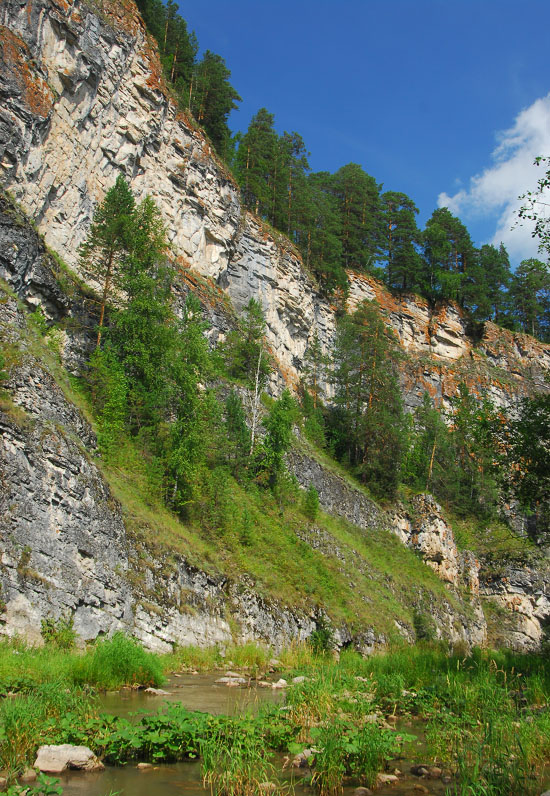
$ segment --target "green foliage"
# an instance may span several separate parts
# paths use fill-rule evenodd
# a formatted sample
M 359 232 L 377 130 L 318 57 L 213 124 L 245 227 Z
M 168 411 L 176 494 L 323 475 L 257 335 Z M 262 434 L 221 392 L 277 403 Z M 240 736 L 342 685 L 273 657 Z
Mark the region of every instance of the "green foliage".
M 123 684 L 128 685 L 136 684 L 150 686 L 161 685 L 164 679 L 161 665 L 156 655 L 146 652 L 140 644 L 121 632 L 117 632 L 109 639 L 100 640 L 79 659 L 75 663 L 73 676 L 76 683 L 95 685 L 108 689 L 118 687 Z
M 398 743 L 394 734 L 369 724 L 359 728 L 347 720 L 334 719 L 329 726 L 311 729 L 311 734 L 315 744 L 320 750 L 315 756 L 312 782 L 323 796 L 331 796 L 342 792 L 344 777 L 350 776 L 363 785 L 370 787 L 375 786 L 377 774 L 383 767 L 386 760 L 391 758 L 398 750 Z
M 231 152 L 230 131 L 227 122 L 231 111 L 238 108 L 237 102 L 241 101 L 241 97 L 229 82 L 231 73 L 222 57 L 207 49 L 199 62 L 195 63 L 189 89 L 189 107 L 195 118 L 204 128 L 218 153 L 226 159 Z M 186 97 L 182 96 L 184 102 Z
M 246 474 L 251 445 L 251 435 L 246 422 L 246 418 L 242 402 L 238 394 L 232 390 L 226 399 L 225 408 L 225 429 L 227 442 L 225 452 L 225 457 L 235 478 L 242 480 Z
M 269 358 L 265 349 L 264 339 L 266 324 L 264 314 L 260 302 L 251 297 L 245 308 L 237 330 L 228 334 L 227 339 L 223 347 L 223 353 L 228 373 L 231 377 L 241 380 L 249 387 L 253 388 L 257 380 L 261 389 L 262 389 L 271 370 Z
M 36 330 L 41 337 L 43 337 L 47 334 L 48 330 L 48 323 L 42 307 L 38 306 L 35 311 L 29 314 L 29 320 L 32 325 Z
M 319 494 L 314 484 L 310 484 L 304 496 L 303 507 L 304 513 L 308 519 L 312 522 L 316 520 L 319 508 Z
M 92 399 L 98 424 L 98 445 L 102 454 L 108 458 L 119 452 L 128 416 L 127 396 L 128 392 L 128 383 L 124 368 L 116 356 L 112 348 L 108 347 L 104 349 L 96 348 L 90 359 L 89 364 L 88 382 L 90 386 Z
M 550 271 L 548 265 L 534 258 L 522 261 L 512 276 L 510 291 L 511 312 L 512 316 L 523 331 L 538 336 L 547 342 L 550 338 Z
M 50 645 L 62 650 L 69 650 L 74 648 L 76 641 L 76 632 L 74 629 L 74 624 L 73 615 L 68 616 L 60 616 L 57 620 L 52 617 L 46 618 L 41 621 L 41 634 L 46 645 Z
M 230 132 L 227 122 L 229 114 L 241 98 L 229 81 L 231 74 L 222 57 L 208 50 L 197 61 L 198 43 L 194 32 L 189 32 L 185 21 L 178 12 L 178 5 L 172 0 L 138 0 L 137 4 L 149 30 L 157 41 L 166 80 L 172 86 L 180 107 L 190 110 L 205 130 L 220 155 L 227 157 L 231 151 Z
M 519 417 L 511 423 L 510 436 L 509 465 L 511 465 L 513 490 L 522 507 L 535 516 L 537 533 L 550 532 L 550 394 L 543 394 L 531 399 L 527 398 L 521 401 Z
M 6 769 L 11 777 L 17 776 L 33 763 L 37 748 L 42 741 L 45 725 L 59 721 L 70 712 L 73 716 L 73 720 L 84 721 L 92 709 L 90 698 L 84 691 L 66 688 L 63 683 L 53 681 L 36 687 L 30 693 L 19 696 L 15 699 L 3 699 L 0 703 L 0 768 Z
M 35 783 L 31 784 L 16 784 L 9 786 L 6 792 L 7 796 L 61 796 L 63 790 L 59 783 L 59 779 L 49 777 L 43 773 L 39 773 Z
M 0 383 L 5 380 L 7 380 L 9 373 L 8 375 L 7 371 L 3 369 L 6 367 L 6 361 L 4 356 L 0 351 Z
M 382 255 L 386 264 L 385 280 L 390 288 L 395 288 L 401 291 L 410 291 L 418 288 L 422 264 L 418 248 L 420 241 L 420 232 L 417 226 L 415 217 L 418 213 L 418 209 L 410 198 L 403 193 L 393 192 L 387 192 L 381 195 L 381 211 L 383 251 Z
M 418 610 L 413 611 L 413 625 L 417 641 L 431 642 L 436 640 L 436 628 L 434 620 L 429 614 Z
M 334 635 L 332 627 L 329 621 L 321 615 L 315 619 L 315 628 L 310 635 L 308 641 L 314 652 L 317 655 L 330 652 L 334 645 Z
M 335 386 L 334 408 L 328 418 L 328 433 L 329 443 L 338 459 L 349 463 L 352 469 L 377 497 L 393 497 L 398 486 L 402 458 L 406 448 L 406 426 L 400 392 L 394 371 L 397 352 L 395 340 L 387 332 L 376 305 L 365 300 L 353 315 L 345 315 L 339 323 L 334 355 L 332 379 Z
M 292 434 L 292 429 L 299 417 L 299 407 L 288 390 L 284 390 L 263 422 L 266 432 L 261 444 L 256 452 L 256 467 L 260 481 L 268 483 L 274 489 L 284 469 L 283 464 L 283 456 L 290 449 Z
M 403 480 L 415 490 L 432 492 L 436 498 L 450 507 L 461 516 L 482 512 L 485 517 L 496 515 L 503 473 L 503 447 L 506 430 L 506 417 L 487 399 L 479 399 L 462 383 L 448 413 L 441 412 L 432 407 L 429 396 L 425 394 L 422 404 L 415 410 L 410 437 L 410 446 L 404 462 Z
M 201 767 L 204 783 L 209 785 L 212 793 L 218 796 L 251 796 L 258 793 L 260 784 L 272 779 L 275 769 L 269 758 L 269 753 L 265 745 L 265 740 L 256 723 L 253 719 L 242 718 L 236 721 L 228 719 L 218 723 L 213 732 L 203 739 L 200 747 L 202 760 Z

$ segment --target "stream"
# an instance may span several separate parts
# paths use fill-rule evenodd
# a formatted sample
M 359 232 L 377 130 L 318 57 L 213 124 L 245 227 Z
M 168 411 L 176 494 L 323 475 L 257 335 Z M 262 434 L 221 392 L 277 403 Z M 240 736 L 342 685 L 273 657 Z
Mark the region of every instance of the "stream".
M 217 673 L 171 675 L 163 688 L 168 694 L 159 695 L 149 694 L 142 690 L 124 689 L 103 694 L 99 700 L 102 712 L 129 718 L 135 713 L 155 712 L 166 702 L 179 702 L 189 709 L 216 714 L 233 715 L 244 712 L 255 712 L 263 703 L 283 704 L 285 690 L 251 687 L 230 688 L 214 681 L 221 675 Z M 190 796 L 205 796 L 209 791 L 202 786 L 199 760 L 171 764 L 164 764 L 142 770 L 131 764 L 121 767 L 109 766 L 102 772 L 87 773 L 74 771 L 63 774 L 60 778 L 64 796 L 107 796 L 117 794 L 128 796 L 174 796 L 181 793 Z M 445 794 L 447 786 L 439 780 L 424 780 L 407 773 L 398 782 L 380 786 L 375 792 L 381 796 L 419 796 L 423 793 L 438 796 Z M 418 756 L 422 758 L 422 726 L 405 725 L 403 730 L 418 735 Z M 411 764 L 409 760 L 394 760 L 390 765 L 390 770 L 396 768 L 408 773 Z M 313 790 L 299 784 L 300 773 L 296 773 L 296 794 L 313 794 Z M 289 771 L 281 772 L 279 781 L 290 782 L 292 775 Z M 344 796 L 352 796 L 355 786 L 344 787 Z

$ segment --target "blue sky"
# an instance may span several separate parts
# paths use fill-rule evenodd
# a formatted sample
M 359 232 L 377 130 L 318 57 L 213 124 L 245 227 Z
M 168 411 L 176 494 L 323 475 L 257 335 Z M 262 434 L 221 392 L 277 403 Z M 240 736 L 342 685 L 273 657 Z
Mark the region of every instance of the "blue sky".
M 348 162 L 358 162 L 388 190 L 402 190 L 415 200 L 420 210 L 419 222 L 422 226 L 435 207 L 445 203 L 466 223 L 476 244 L 504 239 L 514 262 L 537 253 L 527 229 L 510 231 L 518 194 L 534 186 L 539 173 L 531 164 L 536 154 L 550 154 L 550 70 L 548 64 L 550 3 L 537 0 L 401 0 L 231 0 L 211 0 L 207 3 L 180 2 L 181 14 L 196 33 L 202 50 L 208 48 L 224 57 L 232 73 L 232 82 L 243 98 L 239 111 L 230 116 L 232 130 L 245 130 L 252 116 L 262 105 L 275 115 L 276 129 L 300 132 L 310 153 L 312 170 L 334 170 Z

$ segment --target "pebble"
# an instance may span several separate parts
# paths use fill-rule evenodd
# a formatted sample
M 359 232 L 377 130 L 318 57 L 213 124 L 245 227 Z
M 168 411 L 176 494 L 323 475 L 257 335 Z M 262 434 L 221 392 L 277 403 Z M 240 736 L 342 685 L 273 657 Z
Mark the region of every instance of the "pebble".
M 418 776 L 425 776 L 429 774 L 429 771 L 427 767 L 423 765 L 413 765 L 410 770 L 413 775 Z
M 442 770 L 440 767 L 434 766 L 429 768 L 429 777 L 432 779 L 437 779 L 441 778 L 442 774 Z
M 277 681 L 278 682 L 272 683 L 272 688 L 276 689 L 277 688 L 284 688 L 288 686 L 288 682 L 284 679 L 282 678 Z
M 377 785 L 381 785 L 393 783 L 398 781 L 398 776 L 393 774 L 387 774 L 379 773 L 377 776 Z
M 222 684 L 232 687 L 242 685 L 246 683 L 246 679 L 239 676 L 229 677 L 225 676 L 215 680 L 215 683 Z

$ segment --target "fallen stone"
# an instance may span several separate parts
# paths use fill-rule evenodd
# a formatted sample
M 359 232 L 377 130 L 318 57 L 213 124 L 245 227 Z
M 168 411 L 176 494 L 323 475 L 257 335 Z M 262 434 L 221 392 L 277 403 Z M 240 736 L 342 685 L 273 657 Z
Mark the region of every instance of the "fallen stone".
M 169 692 L 165 690 L 152 687 L 149 687 L 145 689 L 145 693 L 151 694 L 154 695 L 169 695 L 170 692 Z
M 4 777 L 0 777 L 0 791 L 2 792 L 6 790 L 7 788 L 7 779 Z
M 225 676 L 215 680 L 215 683 L 219 684 L 232 685 L 232 686 L 241 685 L 246 683 L 246 679 L 242 677 L 238 676 L 231 677 Z
M 55 774 L 60 773 L 68 769 L 76 769 L 90 771 L 96 771 L 104 769 L 103 765 L 90 749 L 84 746 L 73 746 L 69 744 L 63 744 L 61 745 L 44 745 L 39 747 L 34 767 L 45 773 Z
M 37 775 L 36 771 L 32 768 L 27 768 L 19 778 L 19 782 L 24 784 L 33 782 L 37 779 Z
M 440 767 L 434 766 L 429 768 L 429 777 L 432 779 L 437 779 L 441 778 L 442 774 L 442 770 Z
M 272 688 L 284 688 L 288 686 L 288 682 L 285 679 L 281 678 L 277 681 L 278 682 L 272 683 Z
M 136 765 L 137 770 L 152 770 L 154 766 L 150 763 L 145 762 L 141 762 Z
M 372 796 L 373 791 L 368 788 L 364 787 L 358 787 L 354 789 L 352 796 Z
M 295 684 L 299 684 L 305 682 L 308 678 L 305 676 L 297 676 L 292 679 L 292 683 Z
M 387 774 L 379 773 L 377 776 L 377 785 L 391 784 L 398 781 L 399 777 L 393 774 Z
M 429 773 L 429 768 L 423 765 L 413 765 L 410 770 L 413 775 L 418 776 L 427 776 Z
M 292 762 L 292 766 L 296 768 L 302 768 L 308 766 L 308 760 L 315 754 L 317 750 L 308 748 L 299 753 L 293 758 Z

